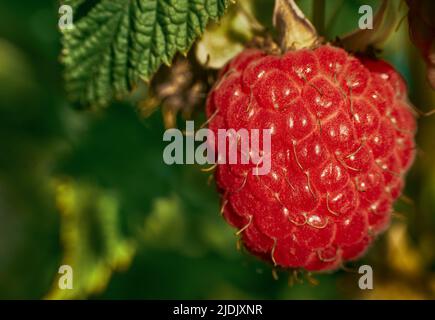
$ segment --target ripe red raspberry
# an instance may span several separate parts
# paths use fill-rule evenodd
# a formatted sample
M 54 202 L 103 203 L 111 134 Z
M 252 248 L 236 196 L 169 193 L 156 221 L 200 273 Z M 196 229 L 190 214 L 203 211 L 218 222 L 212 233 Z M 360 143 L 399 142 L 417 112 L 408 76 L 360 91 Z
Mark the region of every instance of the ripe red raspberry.
M 313 271 L 337 269 L 342 262 L 359 258 L 377 235 L 389 226 L 393 203 L 401 193 L 404 183 L 404 176 L 414 159 L 414 138 L 416 123 L 407 98 L 406 86 L 400 75 L 389 65 L 383 61 L 359 59 L 336 47 L 325 45 L 313 50 L 290 51 L 281 56 L 269 55 L 257 49 L 246 50 L 233 59 L 220 73 L 218 82 L 208 97 L 207 110 L 209 126 L 217 135 L 217 129 L 272 128 L 271 172 L 266 175 L 252 175 L 252 164 L 218 164 L 216 174 L 218 188 L 222 196 L 223 213 L 226 220 L 238 229 L 245 247 L 254 254 L 283 268 L 301 268 Z

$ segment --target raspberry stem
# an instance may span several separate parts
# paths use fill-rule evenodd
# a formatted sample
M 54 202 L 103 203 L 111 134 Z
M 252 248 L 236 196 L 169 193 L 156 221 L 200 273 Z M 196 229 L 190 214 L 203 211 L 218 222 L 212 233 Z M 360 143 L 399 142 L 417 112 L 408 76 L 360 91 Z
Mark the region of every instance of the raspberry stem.
M 278 32 L 279 33 L 281 49 L 285 52 L 291 50 L 296 50 L 304 48 L 313 48 L 320 42 L 315 28 L 296 4 L 294 0 L 276 0 L 275 5 L 273 20 L 274 25 Z
M 319 35 L 324 35 L 325 29 L 325 0 L 314 0 L 313 3 L 313 23 Z

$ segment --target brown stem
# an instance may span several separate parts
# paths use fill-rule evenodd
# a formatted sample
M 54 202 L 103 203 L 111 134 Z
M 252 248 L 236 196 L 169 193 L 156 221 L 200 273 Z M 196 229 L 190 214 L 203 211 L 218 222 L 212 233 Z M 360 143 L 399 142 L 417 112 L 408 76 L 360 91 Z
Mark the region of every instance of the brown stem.
M 310 48 L 315 46 L 319 43 L 319 38 L 315 29 L 311 22 L 308 20 L 300 9 L 296 4 L 294 0 L 276 0 L 273 19 L 274 26 L 279 32 L 281 48 L 284 52 L 290 50 L 295 50 L 305 48 Z

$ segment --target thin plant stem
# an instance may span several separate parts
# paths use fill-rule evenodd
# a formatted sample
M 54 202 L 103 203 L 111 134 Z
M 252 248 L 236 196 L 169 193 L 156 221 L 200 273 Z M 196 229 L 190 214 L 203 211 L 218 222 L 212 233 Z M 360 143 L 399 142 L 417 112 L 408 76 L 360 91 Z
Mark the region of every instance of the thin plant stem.
M 329 34 L 337 21 L 337 18 L 343 5 L 344 0 L 336 0 L 335 3 L 336 3 L 334 9 L 333 7 L 332 13 L 329 18 L 326 24 L 326 28 L 325 32 L 329 35 Z
M 319 35 L 324 35 L 325 29 L 325 11 L 326 7 L 325 4 L 325 0 L 313 0 L 313 23 Z

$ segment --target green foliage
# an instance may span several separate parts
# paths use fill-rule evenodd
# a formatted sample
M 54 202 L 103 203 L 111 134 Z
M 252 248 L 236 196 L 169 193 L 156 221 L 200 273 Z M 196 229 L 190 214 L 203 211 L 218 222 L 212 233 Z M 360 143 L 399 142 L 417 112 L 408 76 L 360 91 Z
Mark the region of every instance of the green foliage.
M 63 60 L 65 67 L 66 88 L 72 99 L 81 105 L 106 106 L 114 97 L 118 98 L 126 95 L 137 83 L 141 79 L 146 81 L 150 79 L 161 63 L 170 64 L 173 57 L 176 52 L 186 53 L 192 43 L 204 30 L 210 18 L 216 20 L 223 14 L 227 4 L 227 0 L 138 0 L 134 1 L 126 0 L 100 0 L 84 2 L 80 0 L 64 0 L 64 4 L 71 5 L 75 14 L 74 28 L 70 30 L 64 29 L 63 34 Z
M 105 192 L 91 185 L 66 180 L 56 182 L 56 202 L 61 215 L 61 238 L 63 246 L 63 254 L 62 265 L 71 266 L 73 271 L 73 290 L 61 290 L 58 285 L 60 274 L 55 278 L 51 291 L 46 296 L 50 299 L 82 299 L 90 295 L 104 290 L 114 270 L 124 269 L 128 267 L 134 254 L 135 248 L 134 244 L 122 236 L 119 226 L 119 203 L 115 196 L 109 192 Z

